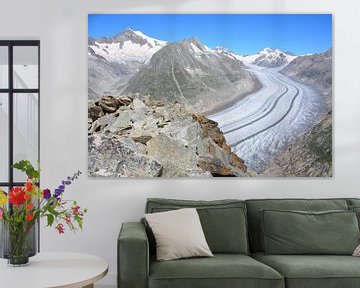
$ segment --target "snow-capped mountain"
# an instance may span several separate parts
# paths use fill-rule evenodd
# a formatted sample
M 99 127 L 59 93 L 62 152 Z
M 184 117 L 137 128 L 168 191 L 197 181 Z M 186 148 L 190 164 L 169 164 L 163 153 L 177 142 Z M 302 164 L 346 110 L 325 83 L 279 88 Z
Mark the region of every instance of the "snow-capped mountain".
M 247 64 L 254 64 L 260 66 L 272 68 L 275 67 L 279 67 L 289 63 L 297 57 L 297 56 L 289 52 L 282 52 L 281 50 L 277 49 L 265 48 L 261 51 L 255 54 L 242 56 L 228 49 L 221 46 L 217 46 L 214 51 L 220 55 L 223 55 L 233 59 L 235 59 Z
M 108 93 L 116 95 L 134 74 L 138 72 L 141 67 L 149 62 L 153 54 L 165 46 L 168 42 L 152 38 L 139 31 L 135 31 L 127 28 L 126 30 L 110 38 L 89 39 L 88 44 L 88 50 L 89 98 L 96 98 Z
M 242 56 L 238 59 L 244 62 L 244 63 L 255 64 L 259 66 L 272 68 L 275 67 L 279 67 L 285 65 L 289 63 L 297 57 L 291 53 L 287 53 L 280 50 L 278 49 L 266 48 L 256 54 L 244 56 Z
M 158 51 L 168 43 L 168 42 L 152 38 L 139 31 L 134 31 L 130 29 L 126 29 L 125 31 L 111 38 L 92 39 L 91 43 L 89 43 L 89 52 L 90 54 L 102 57 L 110 62 L 115 62 L 121 64 L 125 64 L 129 62 L 138 62 L 142 64 L 146 63 L 151 59 L 152 55 Z

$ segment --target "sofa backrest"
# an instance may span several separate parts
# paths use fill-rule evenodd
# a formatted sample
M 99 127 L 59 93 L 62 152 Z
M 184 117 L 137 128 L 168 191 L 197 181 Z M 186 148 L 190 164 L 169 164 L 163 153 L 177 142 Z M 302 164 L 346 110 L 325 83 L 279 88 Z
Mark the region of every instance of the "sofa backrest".
M 349 198 L 347 199 L 349 207 L 356 206 L 356 207 L 360 207 L 360 199 L 358 198 Z
M 213 253 L 225 253 L 248 254 L 249 250 L 247 227 L 247 217 L 245 201 L 241 200 L 226 200 L 204 201 L 167 199 L 151 198 L 147 200 L 145 212 L 148 213 L 153 213 L 162 212 L 184 208 L 196 208 L 198 212 L 206 240 L 210 248 Z M 151 248 L 151 252 L 154 252 L 154 238 L 149 228 L 147 226 L 147 231 Z
M 349 198 L 348 197 L 347 202 L 348 200 L 349 210 L 355 211 L 357 215 L 359 227 L 360 229 L 360 199 L 358 198 Z
M 261 238 L 261 231 L 260 227 L 261 223 L 261 215 L 260 211 L 266 209 L 292 210 L 305 211 L 320 211 L 343 210 L 348 210 L 348 203 L 347 199 L 256 199 L 252 200 L 246 200 L 246 203 L 248 216 L 247 218 L 249 226 L 249 230 L 250 246 L 252 252 L 262 251 Z

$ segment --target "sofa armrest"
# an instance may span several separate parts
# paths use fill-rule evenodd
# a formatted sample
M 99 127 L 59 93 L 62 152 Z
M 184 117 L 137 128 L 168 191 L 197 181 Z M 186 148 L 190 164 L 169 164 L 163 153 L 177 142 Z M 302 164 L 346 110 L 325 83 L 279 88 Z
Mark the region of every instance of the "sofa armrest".
M 123 223 L 119 234 L 117 246 L 118 258 L 117 268 L 118 278 L 118 288 L 147 288 L 148 284 L 149 264 L 149 247 L 148 240 L 144 225 L 140 223 Z

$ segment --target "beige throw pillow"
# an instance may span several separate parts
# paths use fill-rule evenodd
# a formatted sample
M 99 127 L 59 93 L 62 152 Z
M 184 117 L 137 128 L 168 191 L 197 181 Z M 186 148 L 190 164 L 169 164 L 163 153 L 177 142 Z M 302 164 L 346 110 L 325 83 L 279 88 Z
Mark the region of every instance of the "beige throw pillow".
M 352 255 L 353 256 L 360 257 L 360 244 L 359 244 L 354 251 Z
M 147 214 L 144 215 L 155 237 L 156 242 L 157 260 L 159 261 L 172 260 L 182 258 L 208 256 L 213 256 L 206 241 L 198 214 L 195 208 L 187 208 L 166 212 Z

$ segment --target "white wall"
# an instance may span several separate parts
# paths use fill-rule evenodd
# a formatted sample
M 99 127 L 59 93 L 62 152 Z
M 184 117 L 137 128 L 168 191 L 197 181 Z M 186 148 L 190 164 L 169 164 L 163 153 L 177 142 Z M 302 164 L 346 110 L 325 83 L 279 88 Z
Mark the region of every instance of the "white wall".
M 246 0 L 180 0 L 176 1 L 162 0 L 154 1 L 143 0 L 0 0 L 0 39 L 41 39 L 41 148 L 42 180 L 43 186 L 54 187 L 65 176 L 79 169 L 84 172 L 80 180 L 71 187 L 66 195 L 77 200 L 89 209 L 85 222 L 84 232 L 74 235 L 70 233 L 60 236 L 48 229 L 42 229 L 42 241 L 41 246 L 43 251 L 76 251 L 96 254 L 105 258 L 110 264 L 109 276 L 102 283 L 115 284 L 116 274 L 116 241 L 121 223 L 125 221 L 137 221 L 143 214 L 145 199 L 151 197 L 185 198 L 198 199 L 286 197 L 359 197 L 360 175 L 359 169 L 360 159 L 360 84 L 358 68 L 360 64 L 360 39 L 358 30 L 360 26 L 360 1 L 356 0 Z M 111 180 L 91 179 L 86 176 L 87 166 L 87 13 L 102 13 L 260 13 L 287 12 L 298 13 L 334 13 L 334 65 L 335 78 L 334 93 L 334 178 L 328 179 L 218 179 L 213 180 L 195 179 L 161 179 L 137 180 L 131 179 Z

